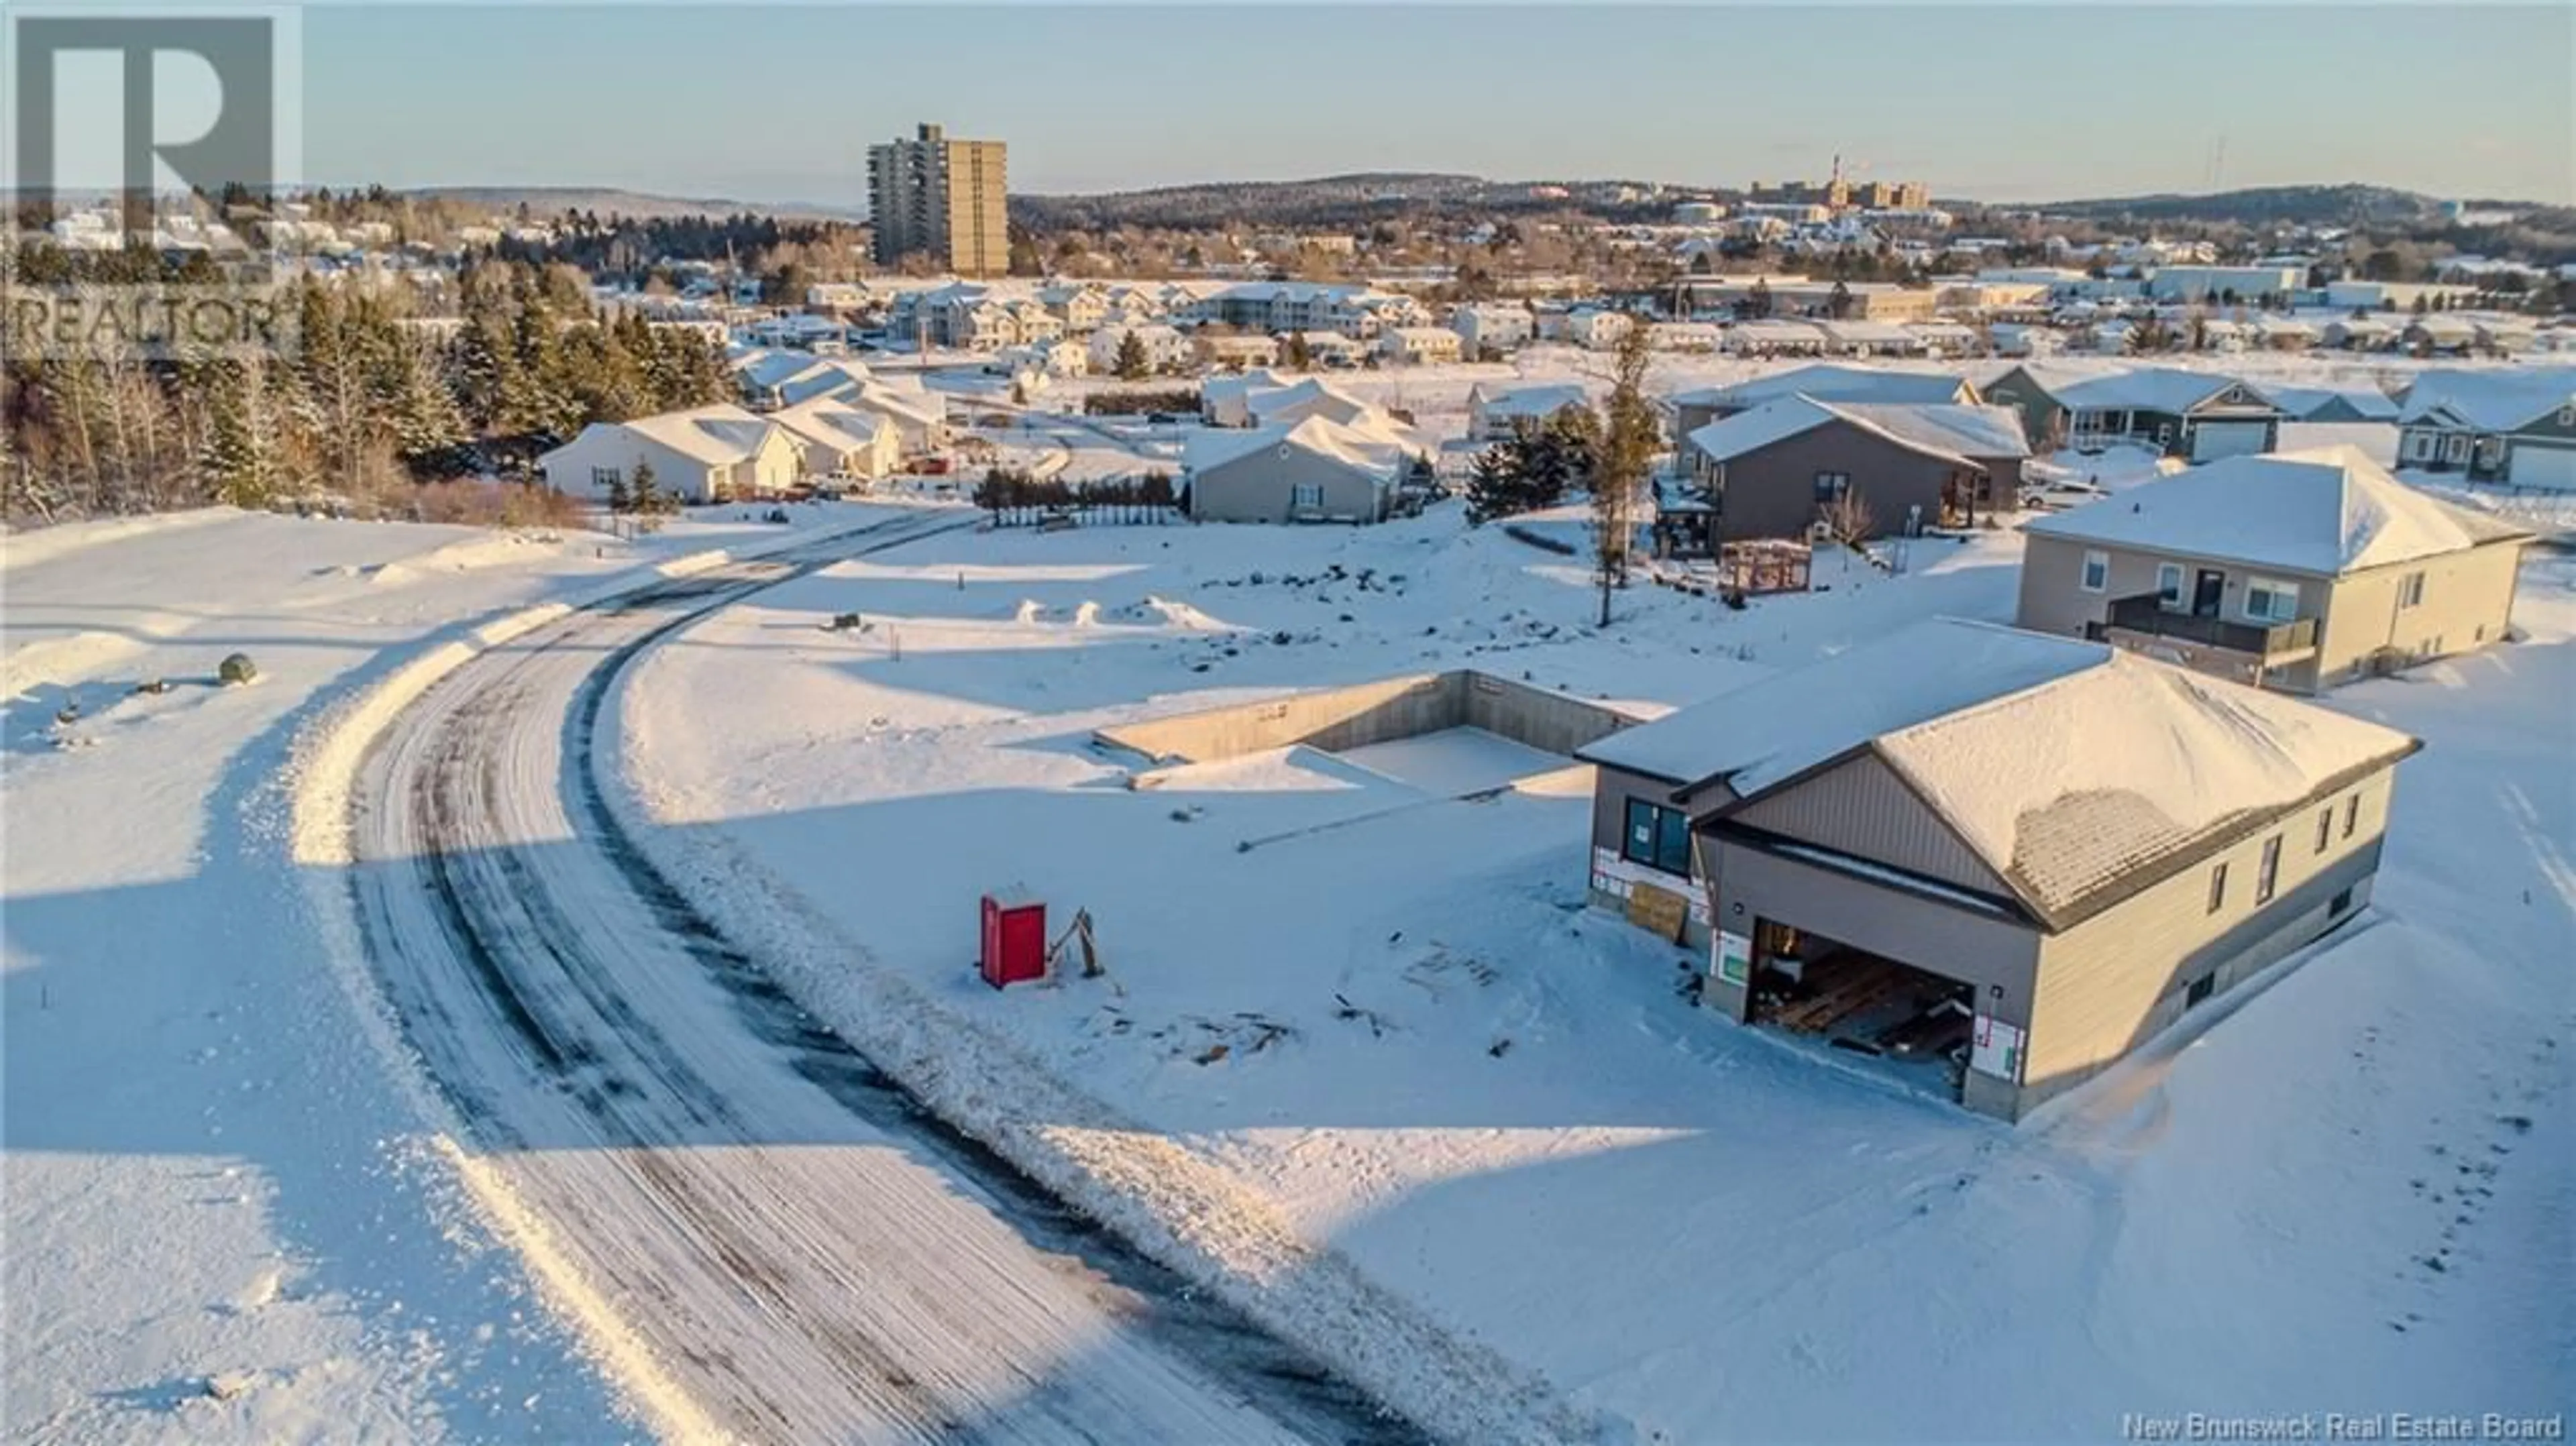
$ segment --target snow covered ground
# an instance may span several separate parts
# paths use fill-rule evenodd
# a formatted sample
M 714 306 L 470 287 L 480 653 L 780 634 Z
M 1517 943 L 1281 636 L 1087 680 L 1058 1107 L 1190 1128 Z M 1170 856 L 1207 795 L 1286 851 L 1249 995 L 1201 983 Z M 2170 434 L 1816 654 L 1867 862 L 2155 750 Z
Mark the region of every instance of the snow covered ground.
M 697 560 L 707 548 L 752 547 L 868 520 L 874 508 L 800 508 L 790 529 L 711 512 L 635 544 L 582 533 L 530 538 L 452 527 L 316 521 L 217 511 L 49 529 L 0 541 L 8 700 L 0 712 L 5 946 L 6 1434 L 18 1441 L 589 1438 L 620 1431 L 617 1399 L 535 1301 L 517 1259 L 493 1248 L 436 1148 L 357 1031 L 338 981 L 321 963 L 292 862 L 286 780 L 314 726 L 413 652 L 489 618 Z M 260 674 L 247 688 L 214 687 L 219 660 L 248 652 Z
M 2023 1130 L 2006 1130 L 1693 1009 L 1676 992 L 1692 959 L 1583 906 L 1588 784 L 1556 774 L 1475 802 L 1385 780 L 1395 760 L 1297 751 L 1181 768 L 1140 792 L 1091 729 L 1275 691 L 1466 665 L 1585 695 L 1686 703 L 1933 613 L 2008 618 L 2018 537 L 1915 542 L 1903 577 L 1825 561 L 1818 592 L 1729 612 L 1707 599 L 1640 587 L 1597 634 L 1581 567 L 1438 511 L 1366 532 L 1207 528 L 963 534 L 820 573 L 714 617 L 646 656 L 620 701 L 630 783 L 664 850 L 709 858 L 701 886 L 772 879 L 843 951 L 792 982 L 811 1008 L 860 1030 L 891 980 L 917 1002 L 914 1037 L 954 1030 L 1023 1057 L 1036 1096 L 1088 1098 L 1119 1125 L 1087 1133 L 1095 1152 L 1223 1175 L 1239 1218 L 1293 1231 L 1328 1265 L 1392 1293 L 1648 1439 L 2109 1437 L 2125 1412 L 2559 1409 L 2576 1332 L 2556 1285 L 2573 1195 L 2563 1039 L 2576 1015 L 2564 968 L 2576 896 L 2564 709 L 2576 690 L 2576 564 L 2543 556 L 2526 579 L 2524 643 L 2335 695 L 2334 706 L 2419 733 L 2372 919 L 2190 1039 L 2173 1039 Z M 977 895 L 1012 883 L 1095 920 L 1107 975 L 994 994 L 971 977 Z M 1174 1206 L 1137 1168 L 1135 1197 L 1103 1212 Z M 854 610 L 866 628 L 826 634 L 819 622 Z M 1243 1265 L 1201 1240 L 1203 1267 Z

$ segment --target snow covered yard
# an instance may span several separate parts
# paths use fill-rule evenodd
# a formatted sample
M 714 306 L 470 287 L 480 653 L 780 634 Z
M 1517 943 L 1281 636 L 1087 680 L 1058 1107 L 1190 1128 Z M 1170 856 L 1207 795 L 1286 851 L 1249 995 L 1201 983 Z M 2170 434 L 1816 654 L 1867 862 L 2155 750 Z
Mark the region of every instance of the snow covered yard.
M 220 510 L 11 534 L 0 546 L 8 696 L 0 721 L 5 758 L 5 971 L 7 1432 L 13 1440 L 595 1439 L 619 1418 L 609 1388 L 568 1349 L 509 1253 L 492 1249 L 435 1148 L 359 1034 L 340 983 L 321 962 L 287 834 L 288 784 L 307 730 L 419 647 L 506 612 L 651 574 L 645 565 L 857 524 L 878 508 L 801 508 L 788 528 L 713 509 L 634 544 L 585 533 L 529 537 L 452 527 L 301 520 Z M 247 687 L 216 687 L 218 661 L 241 650 L 260 671 Z
M 1093 728 L 1299 688 L 1465 665 L 1581 694 L 1683 703 L 1930 613 L 2006 617 L 2016 539 L 1917 544 L 1910 576 L 1818 570 L 1836 590 L 1729 613 L 1707 600 L 1636 589 L 1609 634 L 1592 635 L 1580 567 L 1440 513 L 1368 532 L 1201 528 L 958 535 L 807 578 L 683 633 L 637 667 L 621 705 L 631 783 L 677 842 L 712 833 L 775 875 L 943 1012 L 1013 1041 L 1048 1072 L 1235 1177 L 1310 1240 L 1647 1435 L 2039 1437 L 2113 1432 L 2121 1410 L 2545 1406 L 2562 1395 L 2566 1315 L 2521 1270 L 2565 1207 L 2562 1075 L 2544 1039 L 2565 1028 L 2565 991 L 2543 962 L 2567 924 L 2568 799 L 2550 791 L 2548 701 L 2571 681 L 2566 573 L 2534 568 L 2528 644 L 2339 699 L 2432 740 L 2407 779 L 2378 921 L 2242 1006 L 2243 1023 L 2144 1060 L 2036 1126 L 2009 1132 L 1696 1011 L 1677 992 L 1692 959 L 1582 905 L 1588 782 L 1540 773 L 1491 800 L 1452 801 L 1440 769 L 1412 783 L 1393 759 L 1299 749 L 1168 769 L 1145 791 L 1124 786 L 1139 761 L 1095 748 Z M 1012 883 L 1095 917 L 1108 976 L 995 995 L 971 978 L 976 896 Z M 2427 875 L 2483 847 L 2482 893 L 2519 901 L 2507 917 Z
M 1583 905 L 1588 780 L 1540 775 L 1493 799 L 1465 802 L 1310 748 L 1176 768 L 1140 792 L 1091 729 L 1279 691 L 1465 665 L 1589 696 L 1688 702 L 1930 613 L 2008 619 L 2018 537 L 1917 544 L 1907 577 L 1818 569 L 1833 592 L 1759 600 L 1747 614 L 1652 589 L 1622 595 L 1620 624 L 1594 635 L 1582 568 L 1441 511 L 1368 532 L 1203 528 L 960 535 L 819 574 L 699 625 L 641 662 L 621 704 L 631 786 L 676 839 L 718 833 L 953 1016 L 1012 1040 L 1048 1073 L 1233 1174 L 1309 1239 L 1651 1439 L 2105 1437 L 2124 1411 L 2553 1410 L 2569 1397 L 2570 1311 L 2551 1286 L 2571 1203 L 2564 1061 L 2576 826 L 2565 765 L 2567 699 L 2576 693 L 2576 566 L 2544 558 L 2525 582 L 2526 643 L 2337 694 L 2335 705 L 2424 735 L 2429 749 L 2406 767 L 2376 915 L 2191 1039 L 2175 1039 L 2014 1132 L 1695 1010 L 1676 989 L 1695 960 Z M 1095 918 L 1108 975 L 995 994 L 972 978 L 976 896 L 1011 883 Z M 864 630 L 827 635 L 822 620 L 855 610 Z

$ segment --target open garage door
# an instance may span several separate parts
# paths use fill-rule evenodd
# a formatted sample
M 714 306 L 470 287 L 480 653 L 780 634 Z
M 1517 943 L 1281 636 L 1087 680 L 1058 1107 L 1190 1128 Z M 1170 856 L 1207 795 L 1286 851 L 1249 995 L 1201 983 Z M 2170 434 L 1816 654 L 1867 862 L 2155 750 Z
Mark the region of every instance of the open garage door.
M 2203 421 L 2194 428 L 2190 457 L 2193 462 L 2202 463 L 2235 456 L 2261 453 L 2265 447 L 2271 424 L 2261 421 Z
M 2561 491 L 2576 491 L 2576 447 L 2549 447 L 2523 443 L 2516 445 L 2509 459 L 2506 480 L 2514 486 Z

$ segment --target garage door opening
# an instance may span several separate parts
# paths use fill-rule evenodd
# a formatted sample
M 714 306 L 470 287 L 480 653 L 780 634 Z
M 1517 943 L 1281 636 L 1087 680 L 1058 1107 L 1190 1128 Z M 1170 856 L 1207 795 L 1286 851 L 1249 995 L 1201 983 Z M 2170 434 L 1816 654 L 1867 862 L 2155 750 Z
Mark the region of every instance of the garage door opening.
M 1974 986 L 1807 931 L 1766 919 L 1757 921 L 1747 1018 L 1889 1075 L 1914 1089 L 1955 1101 L 1961 1097 L 1975 1029 Z

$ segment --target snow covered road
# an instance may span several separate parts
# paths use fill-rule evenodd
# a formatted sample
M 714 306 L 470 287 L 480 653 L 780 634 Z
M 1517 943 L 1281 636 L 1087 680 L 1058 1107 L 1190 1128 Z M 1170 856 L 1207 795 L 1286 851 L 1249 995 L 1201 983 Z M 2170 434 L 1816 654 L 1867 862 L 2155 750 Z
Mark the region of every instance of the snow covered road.
M 650 1418 L 672 1436 L 844 1441 L 1412 1440 L 1318 1371 L 1071 1217 L 968 1143 L 939 1129 L 834 1036 L 814 1025 L 644 863 L 600 798 L 589 755 L 599 704 L 624 658 L 684 621 L 830 557 L 897 546 L 926 530 L 906 520 L 869 536 L 714 570 L 546 626 L 464 664 L 399 714 L 361 766 L 351 890 L 370 961 L 408 1039 L 468 1127 L 467 1169 L 522 1217 L 514 1234 L 554 1258 L 559 1295 Z

